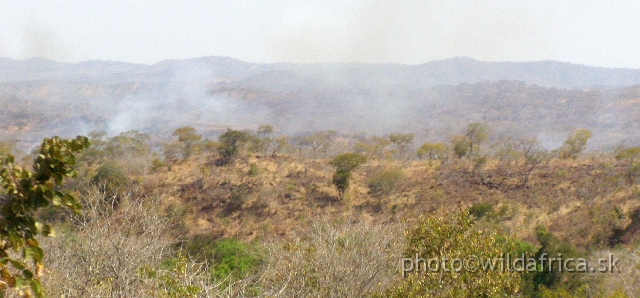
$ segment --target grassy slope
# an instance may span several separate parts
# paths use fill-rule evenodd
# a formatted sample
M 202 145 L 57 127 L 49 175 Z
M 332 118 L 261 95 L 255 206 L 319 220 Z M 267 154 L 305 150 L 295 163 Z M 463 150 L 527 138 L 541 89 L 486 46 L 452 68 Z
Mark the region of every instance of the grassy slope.
M 521 187 L 523 165 L 501 165 L 496 161 L 489 162 L 482 171 L 473 172 L 465 161 L 441 165 L 435 161 L 371 161 L 355 171 L 351 185 L 345 198 L 341 200 L 331 182 L 333 170 L 325 160 L 297 160 L 291 157 L 261 158 L 253 156 L 226 167 L 217 167 L 204 157 L 196 157 L 177 165 L 161 168 L 152 173 L 136 178 L 145 191 L 168 194 L 166 203 L 183 215 L 183 231 L 191 235 L 204 233 L 222 237 L 237 237 L 244 240 L 262 239 L 273 237 L 290 237 L 317 217 L 362 219 L 368 222 L 399 221 L 411 224 L 422 214 L 434 214 L 479 203 L 491 203 L 495 208 L 488 215 L 499 228 L 522 239 L 535 242 L 535 226 L 542 225 L 558 236 L 584 248 L 609 245 L 615 229 L 620 229 L 619 238 L 626 242 L 635 241 L 635 223 L 632 215 L 640 205 L 640 196 L 626 185 L 621 175 L 623 168 L 616 165 L 615 161 L 604 158 L 584 160 L 576 162 L 554 160 L 535 169 L 527 187 Z M 367 178 L 374 170 L 394 163 L 402 168 L 406 176 L 396 187 L 394 193 L 386 197 L 376 198 L 367 193 Z M 253 164 L 253 175 L 248 175 Z

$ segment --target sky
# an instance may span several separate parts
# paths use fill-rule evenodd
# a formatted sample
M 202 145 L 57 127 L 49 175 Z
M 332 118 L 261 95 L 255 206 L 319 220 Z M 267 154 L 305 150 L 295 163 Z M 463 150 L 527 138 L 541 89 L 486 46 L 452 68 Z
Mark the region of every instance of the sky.
M 264 0 L 260 1 L 130 0 L 93 1 L 87 0 L 26 1 L 0 0 L 0 57 L 23 59 L 39 57 L 66 62 L 77 62 L 89 60 L 105 60 L 151 64 L 167 59 L 181 59 L 206 56 L 226 56 L 250 62 L 267 63 L 284 62 L 305 63 L 328 62 L 353 62 L 419 64 L 435 60 L 464 56 L 484 61 L 530 61 L 551 60 L 606 67 L 640 68 L 640 0 L 581 1 L 569 0 L 540 1 L 522 0 L 427 0 L 381 1 L 369 0 L 305 1 Z

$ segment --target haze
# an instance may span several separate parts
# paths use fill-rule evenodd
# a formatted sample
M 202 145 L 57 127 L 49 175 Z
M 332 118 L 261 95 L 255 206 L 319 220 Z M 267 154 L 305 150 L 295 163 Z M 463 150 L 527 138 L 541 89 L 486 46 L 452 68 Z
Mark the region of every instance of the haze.
M 484 61 L 528 61 L 551 60 L 606 67 L 640 68 L 640 22 L 637 17 L 640 13 L 640 2 L 633 1 L 544 1 L 322 1 L 247 1 L 67 1 L 2 1 L 0 16 L 0 57 L 23 59 L 38 57 L 67 62 L 91 60 L 107 60 L 151 64 L 166 59 L 179 59 L 204 56 L 226 56 L 252 62 L 356 62 L 417 64 L 450 57 L 465 56 Z

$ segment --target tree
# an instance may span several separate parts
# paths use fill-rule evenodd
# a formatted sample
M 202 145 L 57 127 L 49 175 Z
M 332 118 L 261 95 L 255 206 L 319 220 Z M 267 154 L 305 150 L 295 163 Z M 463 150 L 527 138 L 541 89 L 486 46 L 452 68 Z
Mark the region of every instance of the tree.
M 463 158 L 462 157 L 466 156 L 469 151 L 470 146 L 469 141 L 466 137 L 460 135 L 456 135 L 452 137 L 451 141 L 453 148 L 455 156 L 459 159 Z
M 80 158 L 81 160 L 86 161 L 90 167 L 94 162 L 100 162 L 104 160 L 107 156 L 108 143 L 106 139 L 107 132 L 103 130 L 95 130 L 88 133 L 88 136 L 91 143 L 91 146 L 85 150 L 83 152 Z
M 89 146 L 90 142 L 86 137 L 79 136 L 71 140 L 63 140 L 58 137 L 46 138 L 42 141 L 33 163 L 33 167 L 31 171 L 14 164 L 15 158 L 10 154 L 3 156 L 0 171 L 0 181 L 2 185 L 0 196 L 0 296 L 4 296 L 4 291 L 8 288 L 16 288 L 27 296 L 34 295 L 38 297 L 43 297 L 43 291 L 40 284 L 39 277 L 43 270 L 43 251 L 35 237 L 39 234 L 46 236 L 53 234 L 50 226 L 36 220 L 34 214 L 38 209 L 51 205 L 58 207 L 64 207 L 78 213 L 80 206 L 74 197 L 60 190 L 66 177 L 73 177 L 77 174 L 73 167 L 76 161 L 75 156 Z M 14 258 L 15 253 L 19 253 L 22 257 Z M 27 262 L 32 262 L 30 266 Z
M 289 145 L 289 137 L 287 136 L 280 136 L 273 139 L 273 146 L 271 155 L 273 157 L 277 156 L 278 153 L 284 151 Z
M 257 133 L 258 139 L 257 137 L 257 142 L 259 149 L 262 149 L 259 151 L 263 151 L 263 156 L 266 156 L 269 149 L 269 147 L 275 146 L 276 145 L 274 140 L 269 135 L 273 134 L 274 130 L 273 126 L 269 125 L 260 125 L 258 128 Z
M 539 143 L 535 137 L 520 140 L 518 146 L 522 151 L 525 161 L 525 174 L 522 186 L 526 187 L 531 173 L 535 168 L 538 165 L 544 161 L 548 158 L 548 153 Z
M 470 256 L 474 256 L 477 266 L 483 260 L 493 259 L 508 253 L 517 255 L 514 243 L 495 233 L 487 233 L 474 227 L 473 219 L 465 210 L 446 218 L 430 217 L 423 217 L 418 225 L 407 233 L 407 244 L 402 261 L 403 271 L 408 274 L 394 286 L 386 290 L 383 297 L 491 297 L 512 296 L 518 293 L 521 278 L 519 273 L 506 270 L 500 270 L 497 263 L 495 270 L 482 270 L 479 265 L 476 270 L 457 270 L 458 265 L 454 260 L 464 260 L 470 263 Z M 430 260 L 438 260 L 437 263 Z
M 300 153 L 303 147 L 308 147 L 312 149 L 314 158 L 316 156 L 318 151 L 322 152 L 324 157 L 331 146 L 337 134 L 335 131 L 327 130 L 329 131 L 319 131 L 299 137 L 297 138 L 296 142 L 299 147 Z
M 469 156 L 473 158 L 474 148 L 478 148 L 477 149 L 476 155 L 479 155 L 479 150 L 481 143 L 487 140 L 489 132 L 488 126 L 485 124 L 476 122 L 468 124 L 467 129 L 465 136 L 468 140 L 469 144 Z
M 149 152 L 150 148 L 147 142 L 150 138 L 148 134 L 140 132 L 136 130 L 131 130 L 129 131 L 120 133 L 120 134 L 114 137 L 109 139 L 106 146 L 112 157 L 118 157 L 124 154 L 128 154 L 133 158 L 143 155 Z
M 237 130 L 227 129 L 227 131 L 219 137 L 218 141 L 219 145 L 218 148 L 218 152 L 220 156 L 219 165 L 225 165 L 230 164 L 236 157 L 242 144 L 244 144 L 249 138 L 248 133 L 241 131 Z
M 184 126 L 175 130 L 172 135 L 178 137 L 178 141 L 182 143 L 184 151 L 183 158 L 186 159 L 192 154 L 192 147 L 195 142 L 201 140 L 202 136 L 197 134 L 195 128 L 188 126 Z
M 267 137 L 273 133 L 274 131 L 274 130 L 273 126 L 269 125 L 260 125 L 258 128 L 257 132 L 259 136 L 266 137 Z
M 371 175 L 368 180 L 367 185 L 372 195 L 377 197 L 381 200 L 383 196 L 387 196 L 391 194 L 394 190 L 398 182 L 404 178 L 404 174 L 401 168 L 397 167 L 390 167 L 379 170 Z
M 537 271 L 528 273 L 525 277 L 528 282 L 524 284 L 529 286 L 533 289 L 528 289 L 527 292 L 539 291 L 546 288 L 555 289 L 564 289 L 574 293 L 583 285 L 584 281 L 582 281 L 579 275 L 568 273 L 559 268 L 561 264 L 559 263 L 550 262 L 543 266 L 538 267 Z M 562 256 L 564 261 L 570 258 L 577 259 L 584 256 L 570 243 L 561 240 L 541 226 L 538 226 L 535 231 L 540 247 L 535 254 L 535 258 L 539 260 L 542 257 Z
M 344 193 L 349 185 L 349 180 L 351 176 L 351 172 L 359 166 L 366 163 L 367 159 L 365 156 L 355 153 L 347 153 L 336 156 L 328 163 L 337 168 L 333 176 L 333 184 L 337 187 L 339 194 L 340 198 L 343 198 Z
M 574 160 L 576 159 L 578 154 L 582 153 L 586 149 L 587 141 L 592 137 L 592 133 L 586 129 L 577 129 L 572 132 L 567 138 L 564 143 L 562 147 L 559 149 L 560 157 L 564 159 L 568 159 L 570 158 Z
M 634 184 L 636 176 L 640 173 L 640 162 L 637 161 L 640 159 L 640 147 L 630 147 L 632 148 L 620 149 L 617 150 L 615 158 L 618 160 L 624 161 L 626 165 L 626 171 L 627 181 L 630 186 Z
M 410 133 L 406 133 L 408 134 L 392 134 L 388 136 L 389 141 L 393 144 L 394 144 L 400 154 L 403 154 L 407 152 L 408 148 L 413 142 L 414 138 L 414 134 Z
M 385 150 L 391 143 L 388 138 L 377 136 L 372 136 L 371 138 L 362 140 L 357 142 L 353 147 L 354 151 L 361 154 L 365 154 L 369 158 L 383 158 L 385 155 Z
M 446 155 L 445 150 L 446 152 L 446 145 L 443 143 L 431 143 L 427 142 L 422 145 L 416 152 L 419 158 L 421 159 L 426 156 L 429 160 L 433 160 L 434 158 L 441 159 Z

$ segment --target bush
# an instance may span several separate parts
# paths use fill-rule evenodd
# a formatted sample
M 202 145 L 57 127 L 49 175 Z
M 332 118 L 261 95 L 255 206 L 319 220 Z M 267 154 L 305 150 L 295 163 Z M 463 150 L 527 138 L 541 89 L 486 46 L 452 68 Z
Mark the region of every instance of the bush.
M 257 165 L 252 163 L 251 165 L 250 163 L 250 167 L 247 174 L 251 177 L 254 177 L 260 174 L 261 170 L 260 169 Z
M 493 212 L 494 206 L 493 204 L 489 203 L 477 203 L 472 205 L 469 209 L 469 214 L 473 216 L 477 219 L 483 218 L 484 216 Z
M 240 279 L 253 270 L 256 266 L 259 260 L 251 249 L 250 246 L 236 239 L 225 239 L 216 242 L 214 250 L 214 260 L 215 264 L 214 271 L 215 278 L 219 280 L 224 280 L 226 279 L 231 281 Z
M 101 187 L 104 187 L 105 192 L 112 194 L 116 192 L 120 189 L 126 188 L 129 184 L 129 179 L 121 167 L 115 163 L 111 162 L 106 162 L 98 168 L 97 173 L 93 176 L 92 181 L 95 184 Z
M 206 234 L 197 234 L 190 239 L 186 241 L 182 241 L 176 245 L 175 249 L 183 250 L 185 254 L 194 259 L 200 262 L 204 262 L 209 265 L 213 265 L 215 246 L 215 239 L 212 235 Z
M 395 189 L 398 182 L 404 178 L 404 175 L 401 169 L 397 167 L 393 167 L 381 170 L 374 173 L 369 179 L 367 185 L 372 195 L 381 197 L 390 195 Z
M 349 180 L 351 176 L 351 172 L 361 165 L 367 162 L 367 158 L 364 156 L 357 153 L 347 153 L 336 156 L 328 163 L 337 168 L 333 176 L 333 180 L 332 181 L 338 190 L 340 198 L 343 198 L 345 192 L 349 185 Z
M 381 288 L 389 287 L 398 275 L 395 269 L 401 253 L 402 244 L 401 229 L 388 225 L 369 225 L 362 222 L 330 223 L 322 221 L 316 223 L 300 237 L 286 243 L 275 243 L 267 247 L 269 255 L 261 273 L 262 277 L 258 283 L 264 297 L 368 297 Z
M 465 261 L 470 256 L 474 256 L 479 260 L 495 258 L 507 253 L 515 255 L 516 249 L 514 244 L 498 234 L 479 230 L 474 227 L 472 219 L 468 212 L 464 211 L 446 218 L 423 217 L 418 226 L 408 232 L 407 237 L 407 246 L 404 253 L 405 258 L 414 259 L 418 256 L 426 260 L 433 258 L 440 260 L 444 258 L 451 260 L 457 258 Z M 424 269 L 426 262 L 416 265 L 406 278 L 400 279 L 398 283 L 384 292 L 384 297 L 488 297 L 511 296 L 517 294 L 521 281 L 520 273 L 498 270 L 477 270 L 473 271 L 439 270 L 432 272 Z M 450 267 L 451 262 L 441 265 Z

